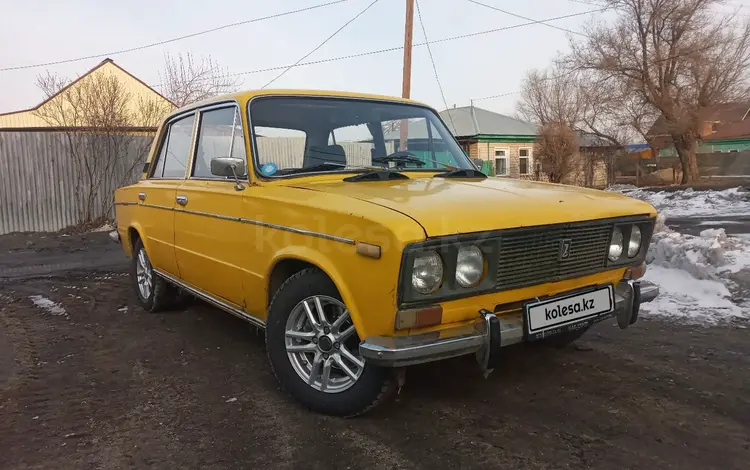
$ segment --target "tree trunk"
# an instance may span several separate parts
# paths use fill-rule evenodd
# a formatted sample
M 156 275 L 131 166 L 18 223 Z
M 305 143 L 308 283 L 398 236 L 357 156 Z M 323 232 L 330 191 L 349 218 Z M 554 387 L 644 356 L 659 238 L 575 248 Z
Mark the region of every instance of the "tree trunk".
M 681 184 L 687 184 L 698 181 L 700 178 L 700 171 L 697 163 L 696 148 L 696 139 L 689 137 L 682 136 L 673 140 L 675 143 L 675 148 L 679 156 L 682 168 L 682 173 Z

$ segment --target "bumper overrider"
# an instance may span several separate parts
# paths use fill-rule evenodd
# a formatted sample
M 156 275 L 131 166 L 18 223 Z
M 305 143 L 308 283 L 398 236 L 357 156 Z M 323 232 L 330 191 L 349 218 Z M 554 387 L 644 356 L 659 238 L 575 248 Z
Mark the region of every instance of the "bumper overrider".
M 479 310 L 476 322 L 438 331 L 408 336 L 377 336 L 368 338 L 359 345 L 360 354 L 369 362 L 384 367 L 401 367 L 440 360 L 463 355 L 476 354 L 479 364 L 486 370 L 492 369 L 497 363 L 500 348 L 522 342 L 526 339 L 523 312 L 498 316 L 488 310 Z M 624 329 L 637 321 L 640 304 L 654 300 L 660 292 L 658 286 L 646 281 L 623 280 L 614 287 L 614 306 L 613 311 L 588 320 L 579 326 L 584 327 L 612 317 L 616 318 L 619 326 Z

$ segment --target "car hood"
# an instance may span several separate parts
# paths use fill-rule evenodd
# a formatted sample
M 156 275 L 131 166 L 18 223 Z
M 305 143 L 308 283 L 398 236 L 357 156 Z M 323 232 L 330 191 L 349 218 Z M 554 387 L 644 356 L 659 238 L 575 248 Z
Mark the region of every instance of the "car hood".
M 288 183 L 289 186 L 347 196 L 389 208 L 410 217 L 422 225 L 428 237 L 477 232 L 508 228 L 564 223 L 632 215 L 656 215 L 656 211 L 650 204 L 615 193 L 563 185 L 497 178 L 476 180 L 416 177 L 412 179 L 376 182 L 313 181 Z

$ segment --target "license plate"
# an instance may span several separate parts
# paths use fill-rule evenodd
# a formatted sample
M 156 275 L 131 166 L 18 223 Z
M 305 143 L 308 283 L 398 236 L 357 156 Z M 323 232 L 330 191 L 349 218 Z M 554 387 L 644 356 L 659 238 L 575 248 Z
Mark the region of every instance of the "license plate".
M 529 341 L 586 327 L 598 317 L 612 312 L 614 308 L 613 286 L 609 285 L 582 293 L 570 294 L 555 297 L 548 300 L 526 304 L 526 330 Z

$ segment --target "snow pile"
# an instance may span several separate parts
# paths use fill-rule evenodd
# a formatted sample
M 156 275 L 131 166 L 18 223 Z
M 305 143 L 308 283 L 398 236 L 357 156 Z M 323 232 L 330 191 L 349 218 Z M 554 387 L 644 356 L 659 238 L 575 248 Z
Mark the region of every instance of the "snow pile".
M 643 200 L 651 204 L 661 213 L 668 217 L 715 216 L 750 215 L 750 192 L 740 187 L 720 191 L 710 190 L 695 190 L 691 188 L 674 191 L 650 191 L 627 185 L 615 185 L 606 190 L 618 192 L 627 196 Z
M 56 316 L 64 316 L 67 320 L 68 315 L 65 309 L 60 305 L 45 297 L 41 295 L 33 295 L 28 297 L 36 306 L 40 308 L 45 312 L 51 315 Z
M 750 240 L 726 236 L 724 229 L 711 229 L 702 231 L 699 236 L 686 235 L 673 231 L 664 225 L 664 215 L 660 214 L 657 220 L 655 231 L 647 256 L 648 269 L 644 279 L 660 286 L 660 294 L 655 301 L 643 305 L 642 310 L 647 314 L 680 318 L 688 322 L 710 324 L 742 318 L 750 319 L 750 313 L 734 302 L 729 287 L 733 285 L 728 275 L 750 268 Z

